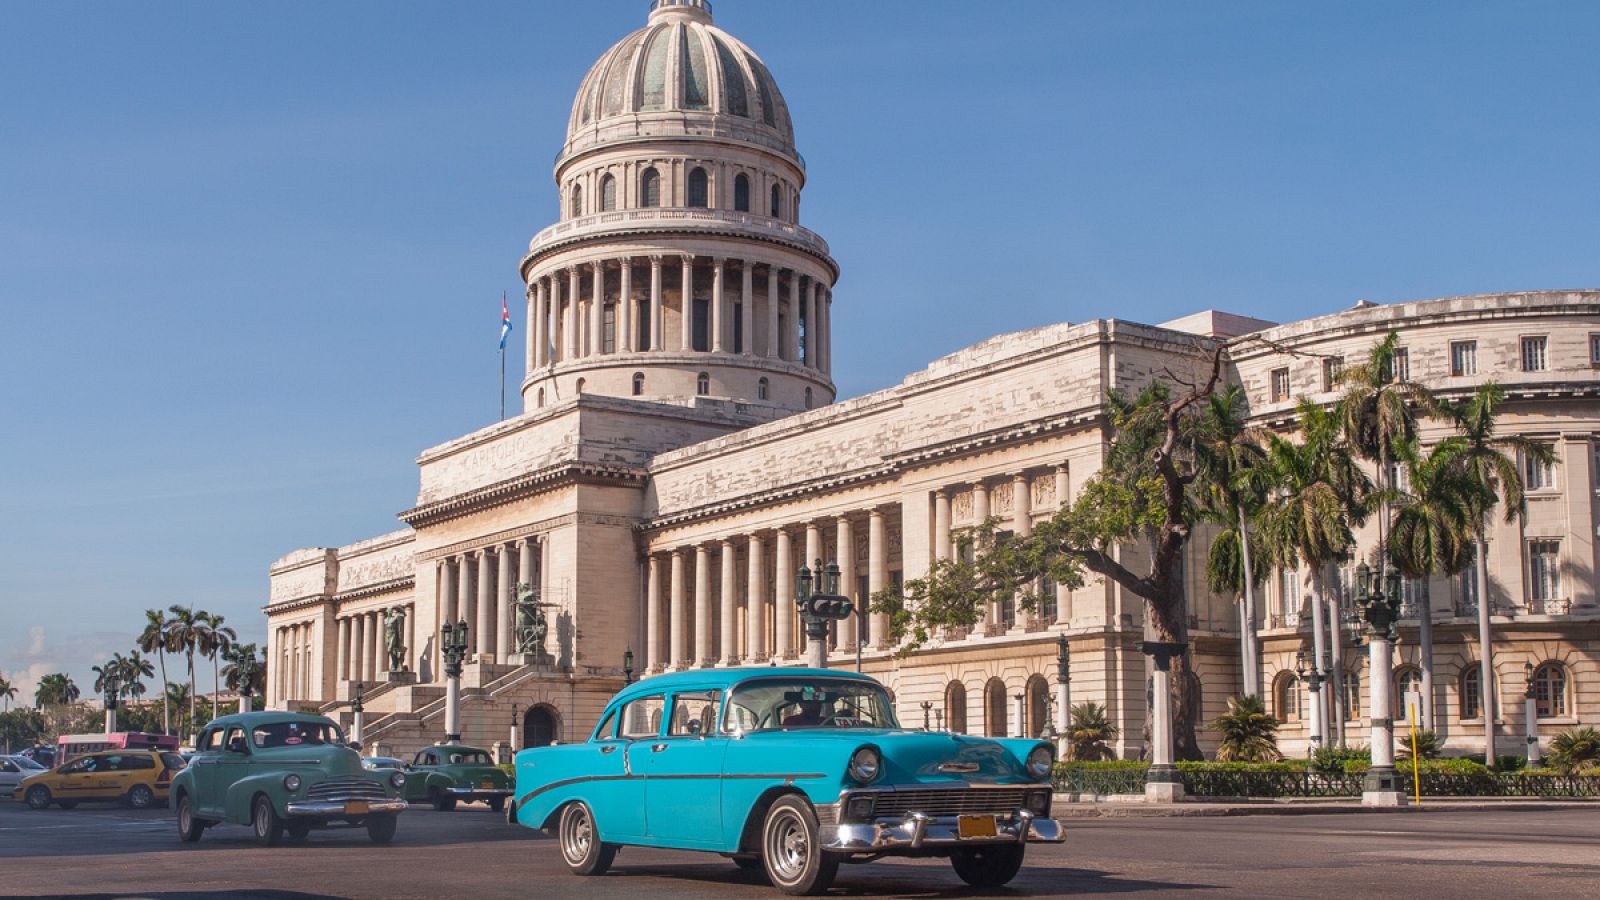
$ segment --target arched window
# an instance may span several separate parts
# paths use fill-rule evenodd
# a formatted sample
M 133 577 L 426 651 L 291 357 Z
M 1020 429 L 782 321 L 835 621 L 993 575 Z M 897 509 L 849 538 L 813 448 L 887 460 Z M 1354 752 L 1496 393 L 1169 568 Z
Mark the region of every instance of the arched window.
M 944 726 L 946 730 L 956 733 L 966 733 L 967 726 L 966 721 L 966 691 L 964 685 L 958 681 L 951 681 L 947 686 L 945 693 L 944 706 Z
M 804 406 L 807 410 L 813 408 L 813 391 L 811 387 L 806 387 L 804 393 Z
M 697 167 L 691 171 L 688 180 L 687 206 L 693 208 L 709 208 L 709 189 L 708 176 L 705 170 Z
M 574 185 L 572 189 L 570 203 L 570 217 L 575 218 L 583 215 L 583 193 L 581 185 Z
M 541 387 L 537 394 L 537 407 L 542 408 L 545 404 L 545 390 Z
M 586 379 L 583 378 L 579 378 L 576 383 L 576 394 L 583 394 L 586 386 Z
M 634 373 L 632 380 L 632 396 L 641 396 L 644 390 L 645 378 L 644 372 Z
M 1568 679 L 1562 664 L 1551 662 L 1539 666 L 1534 675 L 1534 690 L 1537 713 L 1539 717 L 1562 717 L 1569 714 L 1570 705 L 1568 701 Z
M 769 400 L 769 379 L 765 377 L 761 377 L 758 382 L 758 400 Z
M 640 206 L 647 208 L 661 207 L 661 178 L 659 172 L 653 168 L 647 168 L 641 176 Z
M 1049 714 L 1050 692 L 1047 680 L 1042 675 L 1032 675 L 1026 685 L 1026 702 L 1027 720 L 1024 724 L 1024 737 L 1040 737 L 1044 729 L 1047 718 L 1052 718 Z
M 741 174 L 735 178 L 734 193 L 734 206 L 736 211 L 749 212 L 751 200 L 750 195 L 750 181 L 747 175 Z
M 1008 737 L 1006 687 L 999 678 L 991 678 L 985 686 L 984 693 L 985 727 L 987 737 Z
M 697 375 L 697 394 L 701 396 L 709 395 L 710 390 L 710 379 L 708 373 L 702 372 Z
M 1420 700 L 1422 689 L 1422 676 L 1421 671 L 1413 667 L 1406 667 L 1398 670 L 1395 675 L 1395 695 L 1393 705 L 1394 715 L 1397 722 L 1408 720 L 1409 714 L 1407 707 L 1407 694 L 1417 694 Z
M 601 185 L 601 211 L 611 211 L 617 209 L 617 185 L 614 176 L 607 174 L 603 179 Z
M 781 194 L 779 186 L 775 185 L 771 188 L 770 197 L 770 215 L 774 218 L 781 218 Z
M 1481 671 L 1476 666 L 1465 669 L 1462 673 L 1459 686 L 1460 694 L 1459 718 L 1466 720 L 1480 718 L 1482 714 L 1482 708 Z
M 1294 673 L 1284 672 L 1279 675 L 1274 686 L 1274 707 L 1277 719 L 1285 723 L 1297 723 L 1302 719 L 1301 700 L 1301 681 Z

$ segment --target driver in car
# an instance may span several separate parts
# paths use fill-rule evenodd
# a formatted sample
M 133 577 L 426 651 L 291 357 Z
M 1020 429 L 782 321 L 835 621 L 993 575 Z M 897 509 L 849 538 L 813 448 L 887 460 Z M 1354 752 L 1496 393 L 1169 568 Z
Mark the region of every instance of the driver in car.
M 823 705 L 821 699 L 806 699 L 799 702 L 797 711 L 786 716 L 781 723 L 785 727 L 796 726 L 803 727 L 820 725 L 824 722 Z

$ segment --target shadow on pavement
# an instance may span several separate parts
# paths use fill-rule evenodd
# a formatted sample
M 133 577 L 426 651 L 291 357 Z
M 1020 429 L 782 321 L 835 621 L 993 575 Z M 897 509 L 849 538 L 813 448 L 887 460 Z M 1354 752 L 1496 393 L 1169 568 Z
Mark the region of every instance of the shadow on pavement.
M 1002 888 L 974 888 L 960 882 L 947 865 L 876 863 L 840 866 L 839 875 L 827 896 L 964 897 L 1021 897 L 1069 894 L 1090 896 L 1162 891 L 1221 890 L 1218 885 L 1171 881 L 1156 881 L 1117 877 L 1114 873 L 1097 870 L 1025 866 L 1016 879 Z M 677 881 L 698 881 L 767 887 L 769 883 L 763 873 L 738 868 L 731 861 L 723 864 L 652 865 L 628 866 L 620 861 L 605 878 L 653 877 Z
M 33 898 L 70 898 L 74 900 L 184 900 L 189 897 L 193 900 L 337 900 L 337 895 L 316 894 L 294 891 L 264 890 L 208 890 L 191 892 L 187 891 L 144 893 L 29 895 Z

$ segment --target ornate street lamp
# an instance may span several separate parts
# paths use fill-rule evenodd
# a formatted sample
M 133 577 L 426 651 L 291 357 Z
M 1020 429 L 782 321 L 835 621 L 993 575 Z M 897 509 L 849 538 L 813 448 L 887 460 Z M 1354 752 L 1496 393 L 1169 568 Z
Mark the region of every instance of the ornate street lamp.
M 353 717 L 352 732 L 351 736 L 353 741 L 358 747 L 364 744 L 364 703 L 363 699 L 364 687 L 362 682 L 353 682 L 352 689 L 353 696 L 351 706 Z
M 1311 710 L 1310 749 L 1314 751 L 1322 744 L 1324 722 L 1321 715 L 1321 689 L 1323 681 L 1323 675 L 1315 659 L 1303 646 L 1296 654 L 1296 673 L 1308 686 Z
M 104 682 L 105 731 L 108 735 L 116 731 L 117 711 L 120 694 L 120 680 L 114 673 L 106 675 Z
M 1070 647 L 1066 634 L 1060 634 L 1057 640 L 1057 681 L 1056 716 L 1065 727 L 1071 721 L 1070 664 Z M 1052 726 L 1052 737 L 1048 738 L 1056 746 L 1058 759 L 1065 758 L 1064 733 L 1054 731 Z
M 931 701 L 924 700 L 920 705 L 923 711 L 923 731 L 930 731 L 930 716 L 933 705 Z
M 518 704 L 513 703 L 511 711 L 509 753 L 513 760 L 518 748 L 518 734 L 520 723 Z
M 634 666 L 634 654 L 630 647 L 625 652 L 623 656 L 623 668 L 626 684 L 631 684 L 633 680 Z
M 829 622 L 845 619 L 852 613 L 853 604 L 849 599 L 838 594 L 841 572 L 837 563 L 829 563 L 825 569 L 819 558 L 815 563 L 815 577 L 812 569 L 802 566 L 796 576 L 796 604 L 808 642 L 809 666 L 820 669 L 827 667 L 827 641 Z M 813 584 L 820 590 L 813 593 Z
M 453 626 L 447 621 L 441 628 L 441 648 L 447 680 L 445 738 L 445 743 L 459 743 L 461 739 L 460 710 L 460 679 L 463 663 L 468 651 L 468 623 L 463 619 Z
M 1392 643 L 1396 637 L 1395 627 L 1398 620 L 1402 585 L 1399 572 L 1374 572 L 1363 562 L 1356 570 L 1356 601 L 1367 627 L 1366 634 L 1369 644 L 1371 745 L 1372 765 L 1366 777 L 1363 793 L 1363 806 L 1399 806 L 1406 804 L 1406 795 L 1401 789 L 1394 765 L 1394 734 L 1392 668 Z
M 1537 768 L 1541 762 L 1541 754 L 1538 738 L 1538 711 L 1536 685 L 1536 668 L 1531 662 L 1525 662 L 1526 687 L 1525 694 L 1525 725 L 1527 750 L 1526 761 L 1527 768 Z M 1485 715 L 1489 714 L 1486 698 L 1479 703 L 1485 706 Z

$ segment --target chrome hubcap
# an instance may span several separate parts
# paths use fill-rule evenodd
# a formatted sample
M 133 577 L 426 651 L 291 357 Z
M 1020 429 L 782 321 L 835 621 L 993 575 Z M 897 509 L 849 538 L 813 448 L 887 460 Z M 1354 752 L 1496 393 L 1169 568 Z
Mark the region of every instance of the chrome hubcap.
M 567 859 L 573 863 L 581 863 L 588 855 L 593 839 L 592 823 L 586 811 L 581 807 L 574 807 L 567 817 L 563 845 L 563 849 Z
M 770 825 L 766 849 L 769 864 L 776 875 L 785 882 L 791 882 L 799 878 L 804 871 L 810 852 L 809 842 L 803 824 L 793 812 L 784 811 Z

